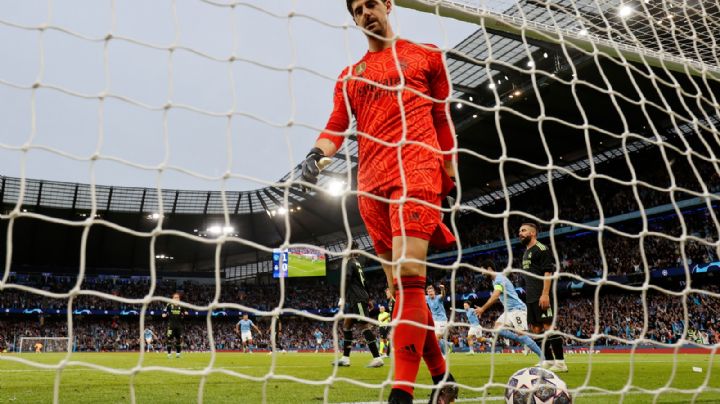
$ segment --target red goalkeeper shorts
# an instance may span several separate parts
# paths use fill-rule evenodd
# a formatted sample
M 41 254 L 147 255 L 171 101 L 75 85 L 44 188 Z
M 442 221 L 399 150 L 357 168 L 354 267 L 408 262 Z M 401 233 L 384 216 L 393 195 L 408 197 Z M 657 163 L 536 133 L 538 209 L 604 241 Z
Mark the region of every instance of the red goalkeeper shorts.
M 407 198 L 414 198 L 428 203 L 424 204 L 414 201 L 407 201 L 403 204 L 398 203 L 403 194 L 403 185 L 400 179 L 382 186 L 372 192 L 372 194 L 391 200 L 390 203 L 374 199 L 368 196 L 359 195 L 358 200 L 359 210 L 372 241 L 377 254 L 382 254 L 392 250 L 392 237 L 406 236 L 429 240 L 432 245 L 438 247 L 445 247 L 455 242 L 455 238 L 448 228 L 442 223 L 442 213 L 440 209 L 443 186 L 446 180 L 443 172 L 438 170 L 422 170 L 413 172 L 406 177 L 407 185 Z

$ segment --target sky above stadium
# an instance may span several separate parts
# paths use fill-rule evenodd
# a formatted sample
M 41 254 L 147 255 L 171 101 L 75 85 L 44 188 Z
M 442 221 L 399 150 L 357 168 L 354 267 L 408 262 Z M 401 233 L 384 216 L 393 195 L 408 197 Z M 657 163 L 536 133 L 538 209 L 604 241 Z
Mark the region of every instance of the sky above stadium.
M 244 190 L 259 188 L 282 177 L 303 158 L 330 114 L 334 80 L 344 66 L 362 57 L 368 45 L 361 31 L 344 27 L 353 25 L 343 1 L 311 0 L 250 0 L 234 8 L 218 7 L 198 0 L 170 1 L 123 0 L 115 2 L 91 0 L 55 0 L 49 10 L 47 1 L 28 0 L 3 3 L 0 7 L 0 21 L 30 27 L 46 24 L 71 32 L 27 30 L 0 23 L 0 51 L 6 62 L 0 66 L 0 174 L 11 176 L 25 175 L 29 178 L 123 186 L 157 186 L 159 170 L 134 167 L 119 160 L 148 167 L 165 164 L 214 178 L 228 171 L 257 179 L 234 179 L 227 182 L 227 189 Z M 393 12 L 394 29 L 401 37 L 450 48 L 472 33 L 478 26 L 399 8 Z M 171 169 L 163 171 L 158 184 L 164 188 L 219 190 L 221 184 Z M 43 87 L 36 92 L 12 86 L 29 87 L 36 81 L 63 91 Z M 171 54 L 166 48 L 173 43 L 191 50 L 178 49 Z M 162 109 L 168 101 L 186 108 Z M 97 95 L 104 92 L 115 96 L 99 102 Z M 27 144 L 34 146 L 26 153 L 15 149 Z M 96 152 L 103 157 L 93 163 L 87 160 Z M 109 33 L 121 39 L 101 40 Z M 287 17 L 289 12 L 313 17 Z M 233 53 L 239 59 L 233 63 L 226 62 Z M 231 119 L 226 118 L 230 110 L 236 113 Z M 291 121 L 308 127 L 286 124 Z M 288 74 L 287 67 L 298 66 Z

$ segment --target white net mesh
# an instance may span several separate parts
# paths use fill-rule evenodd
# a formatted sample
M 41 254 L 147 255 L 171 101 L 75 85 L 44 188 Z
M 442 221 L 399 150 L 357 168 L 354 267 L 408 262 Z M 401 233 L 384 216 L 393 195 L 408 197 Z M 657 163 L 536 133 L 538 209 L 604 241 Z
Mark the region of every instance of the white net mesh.
M 0 361 L 16 368 L 51 371 L 52 400 L 58 403 L 76 368 L 127 381 L 131 403 L 142 397 L 147 374 L 193 377 L 197 401 L 222 401 L 223 376 L 252 391 L 250 398 L 265 402 L 289 400 L 273 387 L 297 400 L 366 401 L 386 398 L 393 376 L 390 370 L 368 377 L 334 368 L 308 376 L 305 361 L 289 366 L 278 353 L 283 349 L 341 349 L 343 311 L 336 304 L 345 293 L 345 267 L 337 264 L 349 255 L 348 241 L 371 256 L 372 245 L 353 209 L 358 147 L 354 130 L 320 180 L 316 192 L 298 192 L 296 164 L 323 125 L 328 111 L 309 102 L 320 87 L 327 88 L 327 101 L 339 70 L 358 59 L 365 46 L 363 35 L 350 24 L 343 4 L 310 5 L 302 1 L 168 2 L 149 7 L 137 2 L 50 1 L 0 5 L 0 44 L 13 61 L 0 69 L 0 97 L 3 101 L 0 149 L 8 176 L 2 178 L 4 265 L 0 297 L 10 319 L 0 335 L 17 352 L 38 341 L 66 354 L 49 362 L 26 356 L 2 355 Z M 720 345 L 717 281 L 720 249 L 718 139 L 720 61 L 715 37 L 720 27 L 719 3 L 702 1 L 670 2 L 541 1 L 503 2 L 398 0 L 396 33 L 416 41 L 433 23 L 440 28 L 426 40 L 441 46 L 454 89 L 448 103 L 458 136 L 460 199 L 447 211 L 463 252 L 431 251 L 429 281 L 448 285 L 447 308 L 482 302 L 489 287 L 478 262 L 491 257 L 517 281 L 522 275 L 516 231 L 521 222 L 533 221 L 542 225 L 540 237 L 553 250 L 557 331 L 565 338 L 571 374 L 564 378 L 575 397 L 615 401 L 716 400 L 720 389 L 713 377 L 715 352 Z M 194 365 L 160 363 L 144 352 L 146 327 L 154 329 L 153 345 L 166 343 L 165 322 L 158 315 L 178 286 L 161 282 L 164 270 L 185 259 L 193 270 L 207 270 L 213 281 L 203 286 L 187 286 L 181 306 L 190 312 L 182 347 L 210 353 Z M 468 362 L 454 354 L 447 359 L 466 401 L 497 401 L 511 373 L 530 364 L 498 352 L 519 349 L 490 331 L 498 310 L 481 319 L 486 342 L 475 348 L 492 354 Z M 259 280 L 273 270 L 269 254 L 292 243 L 325 251 L 339 269 L 333 286 L 279 282 L 247 289 L 223 281 Z M 253 344 L 276 352 L 262 365 L 230 362 L 221 351 L 241 348 L 232 330 L 239 311 L 252 313 L 265 331 Z M 451 327 L 445 337 L 460 351 L 466 348 L 468 327 L 463 316 L 449 309 Z M 77 352 L 141 351 L 124 367 Z M 68 337 L 57 340 L 33 336 L 38 306 L 46 317 L 39 328 L 64 327 Z M 97 276 L 107 264 L 134 269 L 130 282 Z M 371 270 L 372 296 L 383 300 L 384 276 Z M 464 21 L 463 41 L 448 43 L 455 23 L 440 16 Z M 102 246 L 104 236 L 134 246 L 118 253 Z M 622 356 L 574 356 L 575 352 L 622 352 Z M 321 200 L 335 193 L 341 196 L 332 211 Z M 665 363 L 660 379 L 648 380 L 656 363 Z M 37 261 L 35 251 L 45 251 L 60 262 Z M 134 213 L 148 219 L 140 225 L 124 216 Z M 301 209 L 323 220 L 299 219 Z M 23 265 L 42 269 L 24 277 Z M 416 387 L 429 388 L 429 379 L 420 377 Z M 178 245 L 176 256 L 167 253 L 169 243 Z M 136 179 L 155 188 L 133 188 Z M 323 335 L 319 344 L 311 331 L 317 327 Z M 184 223 L 179 215 L 204 216 Z M 650 350 L 671 356 L 644 357 Z M 200 252 L 181 257 L 182 249 Z M 175 191 L 190 186 L 204 191 Z M 93 18 L 77 18 L 77 9 Z

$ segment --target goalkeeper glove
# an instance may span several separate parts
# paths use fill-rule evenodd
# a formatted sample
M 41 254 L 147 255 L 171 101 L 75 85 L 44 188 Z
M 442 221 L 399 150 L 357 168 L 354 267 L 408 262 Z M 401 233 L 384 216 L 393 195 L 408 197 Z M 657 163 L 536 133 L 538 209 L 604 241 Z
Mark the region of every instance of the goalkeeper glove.
M 315 147 L 310 150 L 302 164 L 301 174 L 303 181 L 313 184 L 316 184 L 320 173 L 331 161 L 331 159 L 325 156 L 323 151 L 319 148 Z
M 451 189 L 450 189 L 442 200 L 441 206 L 444 208 L 451 208 L 455 203 L 457 199 L 457 190 L 456 181 L 455 177 L 449 177 L 452 181 L 453 185 Z

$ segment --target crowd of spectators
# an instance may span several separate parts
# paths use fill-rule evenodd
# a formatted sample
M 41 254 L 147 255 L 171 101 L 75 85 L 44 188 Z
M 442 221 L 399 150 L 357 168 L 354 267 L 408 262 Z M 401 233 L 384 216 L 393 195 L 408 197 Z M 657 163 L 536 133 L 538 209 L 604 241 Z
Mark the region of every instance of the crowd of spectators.
M 553 245 L 561 273 L 574 274 L 586 279 L 623 274 L 644 273 L 649 270 L 679 267 L 691 268 L 694 264 L 718 261 L 718 224 L 708 206 L 701 205 L 679 212 L 673 210 L 654 215 L 647 214 L 609 224 L 615 230 L 575 232 L 555 237 Z M 720 312 L 717 299 L 695 293 L 686 299 L 658 292 L 650 292 L 646 295 L 621 293 L 601 295 L 596 304 L 593 297 L 575 296 L 562 299 L 558 314 L 559 328 L 580 341 L 594 335 L 602 335 L 601 344 L 621 344 L 641 337 L 671 344 L 681 336 L 702 343 L 719 343 Z M 142 304 L 121 302 L 104 296 L 87 295 L 88 290 L 128 299 L 141 299 L 147 296 L 169 298 L 176 291 L 182 292 L 182 301 L 204 307 L 214 301 L 217 291 L 215 285 L 162 279 L 152 286 L 149 279 L 94 276 L 86 276 L 79 285 L 75 275 L 46 274 L 12 274 L 5 284 L 20 284 L 51 293 L 68 293 L 77 286 L 84 292 L 72 297 L 56 298 L 12 288 L 0 289 L 0 308 L 66 309 L 70 303 L 74 309 L 107 310 L 141 310 Z M 266 312 L 280 306 L 300 310 L 337 309 L 340 285 L 314 280 L 287 280 L 282 295 L 277 283 L 248 285 L 224 283 L 220 286 L 217 302 L 238 304 Z M 136 349 L 140 346 L 138 317 L 86 316 L 77 316 L 73 324 L 77 350 L 111 350 Z M 467 295 L 490 289 L 489 281 L 477 268 L 478 262 L 491 257 L 503 269 L 511 256 L 506 246 L 500 246 L 463 260 L 475 268 L 464 266 L 455 271 L 429 270 L 429 283 L 454 285 L 455 295 Z M 554 184 L 553 190 L 558 207 L 558 218 L 562 221 L 582 223 L 598 219 L 601 215 L 588 181 L 567 178 Z M 0 323 L 0 337 L 7 343 L 23 336 L 65 336 L 68 331 L 65 316 L 41 316 L 30 320 L 28 315 L 6 315 Z M 456 219 L 464 248 L 505 240 L 505 222 L 483 214 L 467 213 Z M 312 334 L 317 327 L 331 340 L 333 321 L 314 321 L 301 316 L 283 316 L 283 333 L 278 334 L 280 345 L 294 349 L 315 349 Z M 637 211 L 639 207 L 632 187 L 596 177 L 594 185 L 605 218 Z M 527 212 L 547 221 L 554 216 L 548 188 L 539 187 L 512 199 L 508 210 Z M 238 336 L 233 332 L 236 319 L 213 318 L 215 348 L 233 350 L 239 347 Z M 185 345 L 192 350 L 209 350 L 205 318 L 193 318 L 186 322 Z M 637 194 L 644 209 L 671 203 L 671 193 L 638 185 Z M 379 270 L 368 274 L 372 305 L 385 304 L 385 278 Z M 675 185 L 696 192 L 703 192 L 694 170 L 674 167 Z M 709 164 L 697 169 L 708 192 L 720 192 L 720 178 Z M 665 170 L 650 170 L 638 178 L 659 187 L 671 186 Z M 265 332 L 255 339 L 258 346 L 270 346 L 270 318 L 260 316 L 255 319 Z M 518 226 L 529 219 L 514 212 L 507 219 L 508 235 L 513 238 Z M 162 337 L 165 323 L 156 315 L 147 317 L 148 324 Z M 523 247 L 516 243 L 512 248 L 512 268 L 518 268 Z M 449 337 L 458 345 L 462 345 L 465 327 L 456 327 Z M 505 200 L 483 208 L 485 212 L 497 213 L 506 210 Z M 152 299 L 146 309 L 160 312 L 167 303 Z M 674 200 L 690 199 L 692 194 L 675 191 Z M 492 313 L 483 320 L 489 328 L 498 313 Z M 717 287 L 710 286 L 706 289 L 718 293 Z M 682 237 L 680 243 L 670 237 Z
M 640 338 L 671 344 L 682 338 L 686 341 L 708 344 L 720 343 L 720 300 L 705 292 L 717 294 L 720 290 L 716 285 L 701 286 L 701 292 L 694 291 L 682 296 L 654 291 L 643 294 L 621 290 L 612 290 L 599 296 L 597 303 L 594 296 L 575 295 L 561 299 L 557 311 L 558 329 L 569 335 L 568 344 L 588 346 L 590 337 L 597 336 L 595 345 L 626 345 Z M 85 314 L 73 316 L 74 349 L 81 351 L 101 351 L 136 350 L 141 346 L 138 316 L 106 316 Z M 278 347 L 296 350 L 328 349 L 332 347 L 333 327 L 339 318 L 326 311 L 326 321 L 319 321 L 296 315 L 284 315 L 276 319 L 282 326 L 275 325 Z M 21 337 L 68 336 L 67 316 L 63 315 L 4 315 L 0 324 L 0 336 L 8 343 L 18 343 Z M 221 350 L 237 350 L 241 347 L 239 336 L 233 331 L 238 318 L 220 316 L 211 318 L 215 348 Z M 187 350 L 210 350 L 205 316 L 191 316 L 186 319 L 184 340 Z M 461 269 L 455 273 L 456 295 L 490 289 L 489 280 L 480 273 L 467 269 Z M 272 317 L 259 314 L 253 318 L 263 332 L 255 337 L 256 347 L 267 348 L 271 346 Z M 146 326 L 154 330 L 161 345 L 166 327 L 164 319 L 157 315 L 146 315 Z M 457 347 L 464 347 L 467 326 L 453 327 L 448 337 Z M 486 313 L 481 324 L 490 330 L 502 307 L 498 305 Z M 447 302 L 448 313 L 460 324 L 466 321 L 464 314 L 453 312 L 455 306 L 461 307 L 462 301 L 456 300 L 454 304 Z M 450 276 L 446 273 L 434 272 L 429 281 L 433 283 L 450 285 Z M 208 285 L 195 285 L 187 283 L 181 287 L 199 294 L 204 288 L 208 294 L 214 288 Z M 373 290 L 373 305 L 387 305 L 379 287 Z M 307 285 L 299 296 L 316 297 L 327 285 L 314 290 Z M 317 348 L 312 334 L 317 328 L 325 335 L 325 344 Z M 229 288 L 240 296 L 259 295 L 251 293 L 252 287 L 241 290 Z M 381 283 L 381 273 L 370 273 L 369 283 Z M 314 307 L 332 309 L 337 303 Z M 482 299 L 470 298 L 471 303 L 480 304 Z M 337 299 L 337 291 L 333 292 L 331 300 Z M 266 300 L 263 305 L 268 308 L 272 303 Z M 36 307 L 30 302 L 28 307 Z
M 561 300 L 557 310 L 558 329 L 569 335 L 566 341 L 569 345 L 588 347 L 591 336 L 595 336 L 595 346 L 627 345 L 642 338 L 644 344 L 653 341 L 668 344 L 677 343 L 680 339 L 699 344 L 720 344 L 720 300 L 709 294 L 696 292 L 681 296 L 657 292 L 631 293 L 614 291 L 599 297 L 596 304 L 594 297 L 574 296 Z M 85 315 L 73 317 L 74 349 L 78 351 L 119 351 L 140 349 L 139 317 L 100 316 Z M 300 316 L 284 316 L 275 319 L 276 347 L 293 350 L 333 349 L 333 328 L 339 317 L 327 317 L 327 321 L 319 321 Z M 19 348 L 20 337 L 64 337 L 68 335 L 67 317 L 63 316 L 37 316 L 30 319 L 22 316 L 6 316 L 0 323 L 0 341 L 6 341 L 6 349 Z M 237 318 L 216 317 L 212 321 L 214 343 L 217 350 L 241 350 L 240 337 L 234 331 Z M 185 320 L 184 345 L 186 350 L 207 352 L 210 348 L 205 317 L 196 317 Z M 453 311 L 453 305 L 448 305 L 448 313 L 458 325 L 452 328 L 448 337 L 455 347 L 465 347 L 468 327 L 464 313 Z M 256 316 L 254 320 L 263 333 L 255 336 L 255 347 L 265 349 L 270 348 L 273 325 L 272 317 Z M 152 329 L 159 338 L 154 343 L 156 349 L 163 350 L 166 325 L 161 317 L 147 316 L 146 327 Z M 499 305 L 486 312 L 480 324 L 489 330 L 502 309 Z M 316 329 L 324 334 L 323 346 L 317 346 L 313 334 Z M 720 290 L 717 286 L 708 286 L 703 290 L 717 294 Z M 488 345 L 493 336 L 489 331 L 486 335 Z M 501 346 L 510 342 L 502 339 L 497 343 Z M 378 300 L 377 304 L 387 304 L 384 300 Z M 31 349 L 29 343 L 22 350 Z M 363 339 L 357 335 L 358 342 Z
M 589 181 L 578 180 L 572 177 L 554 181 L 552 191 L 558 211 L 556 229 L 575 223 L 582 224 L 600 219 L 599 207 L 602 208 L 602 215 L 606 218 L 642 210 L 633 192 L 632 187 L 602 178 L 596 178 L 591 189 Z M 508 211 L 509 236 L 514 237 L 520 224 L 528 221 L 526 214 L 534 216 L 548 222 L 554 218 L 553 200 L 547 185 L 538 185 L 511 199 L 507 207 L 504 198 L 484 207 L 480 211 L 496 215 Z M 456 217 L 456 223 L 463 247 L 486 244 L 505 238 L 504 221 L 490 216 L 472 211 L 463 210 Z M 637 185 L 637 193 L 644 210 L 688 199 L 695 198 L 693 194 L 677 191 L 673 193 L 674 201 L 670 192 L 661 191 L 641 185 Z M 693 171 L 686 162 L 678 161 L 673 164 L 673 173 L 676 187 L 699 193 L 703 191 Z M 657 169 L 658 161 L 650 161 L 646 158 L 636 164 L 656 168 L 643 171 L 644 177 L 637 171 L 638 179 L 657 187 L 670 188 L 670 182 L 666 170 Z M 704 164 L 696 167 L 709 193 L 720 193 L 720 176 L 711 164 Z M 676 236 L 680 235 L 679 221 L 669 234 Z M 606 174 L 610 177 L 623 177 L 616 172 Z M 592 191 L 597 194 L 599 206 Z M 578 173 L 587 177 L 588 173 Z M 689 229 L 688 234 L 692 233 L 694 229 Z M 631 178 L 622 178 L 627 182 Z M 609 227 L 616 226 L 611 223 Z

